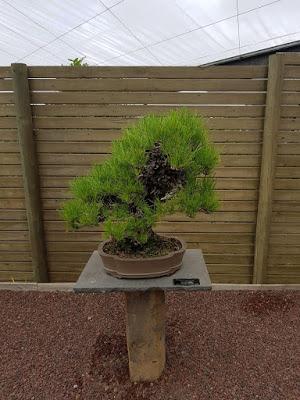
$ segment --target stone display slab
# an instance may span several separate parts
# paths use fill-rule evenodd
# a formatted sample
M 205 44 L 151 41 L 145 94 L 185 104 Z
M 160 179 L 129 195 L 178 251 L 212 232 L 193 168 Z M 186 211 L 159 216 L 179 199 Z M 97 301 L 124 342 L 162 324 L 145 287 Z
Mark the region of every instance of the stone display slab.
M 157 290 L 189 290 L 187 291 L 211 290 L 212 286 L 201 250 L 186 250 L 183 260 L 183 264 L 180 270 L 169 276 L 157 278 L 137 279 L 121 279 L 108 275 L 104 270 L 102 261 L 98 252 L 94 251 L 82 272 L 77 282 L 74 287 L 75 292 L 95 293 L 116 292 L 123 292 Z

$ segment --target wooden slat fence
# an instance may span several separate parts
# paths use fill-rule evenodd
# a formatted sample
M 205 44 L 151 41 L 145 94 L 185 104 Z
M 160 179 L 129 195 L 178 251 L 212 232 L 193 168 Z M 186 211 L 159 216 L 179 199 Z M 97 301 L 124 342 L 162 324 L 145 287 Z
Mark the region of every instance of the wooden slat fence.
M 213 139 L 221 154 L 221 163 L 216 172 L 218 193 L 221 200 L 221 210 L 212 215 L 199 214 L 192 220 L 182 215 L 169 216 L 156 227 L 159 232 L 175 233 L 185 239 L 190 248 L 202 248 L 213 282 L 247 283 L 254 282 L 291 283 L 300 282 L 300 161 L 299 153 L 300 109 L 300 74 L 299 55 L 282 54 L 283 80 L 280 96 L 280 123 L 278 129 L 274 178 L 271 187 L 273 196 L 267 210 L 270 216 L 267 231 L 267 253 L 264 265 L 258 262 L 261 256 L 257 218 L 262 215 L 257 208 L 264 210 L 259 189 L 262 176 L 262 142 L 266 147 L 266 106 L 266 94 L 270 86 L 268 80 L 269 66 L 222 66 L 205 68 L 189 67 L 28 67 L 28 79 L 30 92 L 33 132 L 40 184 L 40 193 L 48 276 L 52 282 L 76 280 L 90 254 L 101 238 L 101 227 L 82 230 L 78 232 L 66 232 L 65 225 L 60 219 L 57 210 L 64 199 L 69 198 L 68 183 L 73 177 L 87 173 L 92 164 L 101 162 L 110 155 L 112 140 L 120 137 L 122 129 L 148 113 L 165 113 L 171 109 L 185 106 L 205 117 Z M 0 68 L 0 208 L 0 280 L 33 280 L 31 251 L 26 216 L 19 143 L 17 139 L 17 129 L 11 68 Z

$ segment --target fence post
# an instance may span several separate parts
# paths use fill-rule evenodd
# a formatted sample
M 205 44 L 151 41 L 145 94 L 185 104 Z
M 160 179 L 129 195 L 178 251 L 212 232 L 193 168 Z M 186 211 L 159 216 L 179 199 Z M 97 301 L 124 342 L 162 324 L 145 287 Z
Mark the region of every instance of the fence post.
M 48 282 L 48 277 L 46 259 L 46 252 L 44 240 L 43 227 L 40 202 L 40 195 L 38 167 L 35 143 L 33 135 L 32 116 L 31 111 L 29 85 L 28 82 L 28 72 L 26 64 L 16 63 L 11 64 L 14 90 L 16 115 L 17 127 L 21 158 L 25 197 L 26 210 L 32 253 L 32 264 L 34 277 L 37 282 Z
M 272 209 L 273 187 L 276 163 L 278 133 L 280 121 L 280 110 L 283 75 L 283 56 L 280 54 L 276 54 L 269 57 L 268 77 L 266 102 L 263 137 L 261 167 L 258 205 L 256 229 L 255 248 L 253 279 L 253 283 L 256 284 L 264 283 L 266 274 L 268 258 L 269 242 Z

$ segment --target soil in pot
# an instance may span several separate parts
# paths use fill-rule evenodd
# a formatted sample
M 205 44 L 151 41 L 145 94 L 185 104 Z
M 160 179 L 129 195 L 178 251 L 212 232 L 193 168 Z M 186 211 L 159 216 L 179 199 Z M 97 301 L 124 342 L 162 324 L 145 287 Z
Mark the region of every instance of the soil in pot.
M 181 241 L 174 237 L 167 237 L 155 234 L 151 238 L 145 246 L 137 245 L 135 246 L 131 244 L 127 246 L 126 243 L 122 244 L 112 240 L 105 243 L 103 247 L 103 251 L 108 254 L 112 255 L 116 255 L 120 257 L 139 258 L 153 257 L 160 256 L 164 256 L 171 252 L 177 251 L 181 249 L 182 245 Z
M 186 247 L 185 243 L 176 237 L 166 237 L 154 234 L 146 245 L 142 245 L 131 243 L 119 243 L 115 241 L 108 240 L 100 244 L 99 249 L 99 253 L 103 262 L 105 271 L 114 276 L 121 278 L 149 278 L 158 277 L 166 275 L 170 275 L 176 271 L 181 267 L 183 257 Z

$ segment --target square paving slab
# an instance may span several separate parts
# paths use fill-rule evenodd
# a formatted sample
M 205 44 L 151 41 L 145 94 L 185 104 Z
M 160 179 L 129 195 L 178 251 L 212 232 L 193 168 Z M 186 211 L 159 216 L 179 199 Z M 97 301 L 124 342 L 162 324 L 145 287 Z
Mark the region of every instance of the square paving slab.
M 180 270 L 169 276 L 157 278 L 137 279 L 121 279 L 108 275 L 104 270 L 102 261 L 98 251 L 94 251 L 82 272 L 77 282 L 74 287 L 74 291 L 80 293 L 80 292 L 101 293 L 117 291 L 125 292 L 132 291 L 163 290 L 187 290 L 191 291 L 202 290 L 211 290 L 211 283 L 204 259 L 201 250 L 186 250 L 183 260 L 183 264 Z

